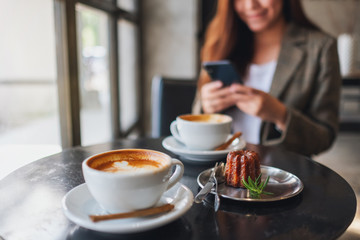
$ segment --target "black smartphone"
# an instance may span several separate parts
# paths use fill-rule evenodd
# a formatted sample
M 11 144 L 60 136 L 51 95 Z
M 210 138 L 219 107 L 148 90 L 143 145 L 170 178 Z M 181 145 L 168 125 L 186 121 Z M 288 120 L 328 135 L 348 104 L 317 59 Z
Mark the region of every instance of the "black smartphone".
M 243 82 L 240 76 L 233 65 L 229 60 L 222 60 L 218 61 L 213 61 L 203 62 L 202 66 L 207 72 L 210 76 L 212 80 L 220 80 L 225 84 L 223 85 L 228 86 L 234 83 L 238 83 L 243 84 Z

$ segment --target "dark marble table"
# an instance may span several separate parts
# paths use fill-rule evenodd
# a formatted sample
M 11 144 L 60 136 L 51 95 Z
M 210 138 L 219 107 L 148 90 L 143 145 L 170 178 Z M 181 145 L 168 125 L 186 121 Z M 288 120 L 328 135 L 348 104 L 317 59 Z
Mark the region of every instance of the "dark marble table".
M 298 176 L 304 184 L 304 190 L 298 195 L 290 199 L 275 202 L 261 203 L 242 202 L 223 199 L 219 212 L 215 213 L 213 207 L 213 195 L 207 197 L 206 202 L 201 204 L 194 204 L 188 212 L 177 220 L 162 227 L 141 233 L 120 235 L 97 232 L 82 228 L 69 221 L 62 212 L 61 201 L 64 195 L 70 190 L 84 181 L 81 169 L 81 162 L 90 155 L 113 149 L 124 148 L 143 148 L 159 150 L 175 156 L 163 148 L 161 144 L 162 139 L 140 139 L 136 140 L 120 140 L 109 143 L 85 147 L 77 147 L 65 150 L 58 154 L 41 159 L 19 169 L 0 181 L 0 240 L 37 239 L 55 240 L 60 239 L 171 239 L 275 239 L 335 239 L 343 233 L 353 220 L 356 209 L 356 198 L 352 189 L 346 181 L 336 173 L 328 168 L 306 157 L 285 151 L 281 149 L 252 145 L 246 147 L 261 154 L 262 164 L 283 169 Z M 199 189 L 196 180 L 198 174 L 205 169 L 212 167 L 213 163 L 209 164 L 197 164 L 184 162 L 185 166 L 185 172 L 181 182 L 191 189 L 195 196 Z

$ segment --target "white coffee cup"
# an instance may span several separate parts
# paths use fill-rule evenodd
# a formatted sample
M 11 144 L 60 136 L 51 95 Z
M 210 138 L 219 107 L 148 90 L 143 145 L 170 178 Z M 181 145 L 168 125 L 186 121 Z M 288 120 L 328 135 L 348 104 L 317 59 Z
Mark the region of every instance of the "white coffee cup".
M 170 130 L 175 139 L 185 144 L 187 148 L 194 150 L 212 150 L 214 149 L 226 141 L 231 131 L 232 118 L 230 116 L 223 114 L 200 114 L 196 115 L 192 114 L 187 114 L 178 116 L 175 121 L 172 122 L 170 126 Z
M 169 155 L 156 151 L 144 149 L 121 149 L 100 153 L 92 156 L 84 160 L 82 164 L 82 168 L 86 184 L 91 194 L 98 203 L 109 213 L 114 213 L 125 212 L 152 207 L 158 202 L 164 192 L 176 184 L 182 177 L 184 170 L 184 166 L 179 160 L 171 158 Z M 176 166 L 174 173 L 170 170 L 172 166 Z

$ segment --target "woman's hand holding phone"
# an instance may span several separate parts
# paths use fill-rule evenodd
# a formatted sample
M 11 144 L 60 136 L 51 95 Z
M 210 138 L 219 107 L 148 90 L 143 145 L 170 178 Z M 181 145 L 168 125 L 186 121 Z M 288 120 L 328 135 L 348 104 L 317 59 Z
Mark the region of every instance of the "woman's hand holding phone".
M 242 111 L 247 114 L 258 117 L 265 121 L 272 122 L 281 130 L 285 130 L 286 124 L 287 110 L 285 105 L 276 98 L 267 93 L 238 83 L 234 83 L 229 86 L 224 86 L 223 81 L 213 81 L 203 85 L 201 89 L 202 108 L 205 113 L 213 113 L 222 111 L 230 107 L 235 105 Z
M 235 105 L 236 102 L 234 100 L 232 96 L 233 95 L 231 91 L 229 86 L 223 86 L 223 82 L 219 81 L 213 81 L 203 85 L 201 89 L 201 99 L 203 111 L 206 113 L 213 113 L 222 111 L 226 109 L 231 106 Z
M 273 122 L 280 130 L 285 130 L 286 124 L 287 110 L 285 105 L 276 98 L 265 92 L 239 84 L 232 84 L 229 89 L 231 93 L 231 97 L 235 103 L 238 108 L 245 113 L 250 115 L 259 117 L 264 121 Z
M 222 60 L 218 61 L 213 61 L 203 62 L 202 67 L 203 65 L 203 68 L 208 74 L 213 81 L 217 81 L 218 80 L 222 81 L 224 86 L 229 86 L 233 83 L 243 83 L 241 77 L 232 63 L 228 60 Z

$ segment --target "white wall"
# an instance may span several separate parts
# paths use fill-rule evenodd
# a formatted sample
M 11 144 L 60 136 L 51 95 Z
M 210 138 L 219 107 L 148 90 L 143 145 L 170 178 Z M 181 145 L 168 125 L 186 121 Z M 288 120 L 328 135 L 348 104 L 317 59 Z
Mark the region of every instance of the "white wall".
M 353 33 L 355 29 L 356 24 L 360 24 L 359 12 L 360 10 L 360 0 L 302 0 L 304 8 L 309 18 L 322 28 L 323 30 L 336 37 L 340 34 L 345 33 Z
M 341 36 L 338 40 L 338 46 L 341 71 L 343 76 L 360 76 L 360 0 L 302 0 L 304 8 L 308 17 L 322 29 L 328 33 L 335 37 Z
M 0 134 L 3 131 L 8 131 L 15 126 L 19 126 L 39 117 L 51 114 L 57 114 L 57 106 L 56 69 L 56 59 L 54 17 L 53 0 L 13 0 L 9 1 L 5 0 L 0 0 L 0 106 Z M 31 85 L 26 83 L 26 81 L 49 81 L 49 83 Z
M 50 80 L 55 81 L 56 77 L 56 63 L 54 31 L 53 0 L 13 0 L 9 1 L 5 0 L 0 0 L 0 80 L 10 80 L 14 79 L 19 80 Z
M 145 43 L 144 48 L 146 89 L 147 108 L 146 119 L 150 119 L 151 113 L 151 103 L 150 98 L 151 80 L 154 75 L 164 75 L 170 77 L 174 77 L 195 78 L 197 74 L 197 42 L 196 38 L 197 28 L 198 0 L 152 0 L 150 1 L 143 1 L 144 7 L 144 39 Z M 150 121 L 145 121 L 148 123 L 147 128 L 149 129 L 150 125 Z

